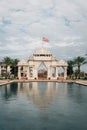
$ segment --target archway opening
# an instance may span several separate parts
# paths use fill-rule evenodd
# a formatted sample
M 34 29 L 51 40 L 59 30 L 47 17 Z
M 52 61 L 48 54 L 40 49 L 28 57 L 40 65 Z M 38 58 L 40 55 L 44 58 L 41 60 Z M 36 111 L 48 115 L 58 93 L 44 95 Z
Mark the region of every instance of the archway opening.
M 58 71 L 59 79 L 64 79 L 64 68 L 63 67 L 59 67 Z
M 25 67 L 23 66 L 21 66 L 20 71 L 21 77 L 22 79 L 26 79 L 27 73 L 26 75 Z
M 45 64 L 43 63 L 45 62 L 42 62 L 39 67 L 38 70 L 38 79 L 47 79 L 47 68 Z
M 51 73 L 52 77 L 56 77 L 56 67 L 52 67 L 51 69 Z

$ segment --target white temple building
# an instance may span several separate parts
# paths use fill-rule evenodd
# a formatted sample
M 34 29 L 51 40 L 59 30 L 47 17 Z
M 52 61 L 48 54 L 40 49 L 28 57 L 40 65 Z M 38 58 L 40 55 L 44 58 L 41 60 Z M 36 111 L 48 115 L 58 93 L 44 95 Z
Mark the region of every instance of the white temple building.
M 67 66 L 68 66 L 67 62 L 63 61 L 65 60 L 60 60 L 58 61 L 55 56 L 51 54 L 51 52 L 47 50 L 48 49 L 41 47 L 43 48 L 41 48 L 38 50 L 32 55 L 31 55 L 27 61 L 23 60 L 21 60 L 18 64 L 18 79 L 24 79 L 22 78 L 29 79 L 39 79 L 40 75 L 39 77 L 40 73 L 45 73 L 45 78 L 50 80 L 51 79 L 59 79 L 59 75 L 58 70 L 61 66 L 62 67 L 64 71 L 63 74 L 63 79 L 66 79 L 67 77 Z M 43 71 L 43 70 L 43 65 L 45 69 L 45 71 Z M 40 67 L 42 66 L 42 68 L 40 71 Z

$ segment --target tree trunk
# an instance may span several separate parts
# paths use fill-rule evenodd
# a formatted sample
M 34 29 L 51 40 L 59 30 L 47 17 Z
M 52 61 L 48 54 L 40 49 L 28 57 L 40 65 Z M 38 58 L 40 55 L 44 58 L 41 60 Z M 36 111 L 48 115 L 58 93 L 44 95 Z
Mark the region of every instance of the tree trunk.
M 78 65 L 78 79 L 80 79 L 80 65 Z

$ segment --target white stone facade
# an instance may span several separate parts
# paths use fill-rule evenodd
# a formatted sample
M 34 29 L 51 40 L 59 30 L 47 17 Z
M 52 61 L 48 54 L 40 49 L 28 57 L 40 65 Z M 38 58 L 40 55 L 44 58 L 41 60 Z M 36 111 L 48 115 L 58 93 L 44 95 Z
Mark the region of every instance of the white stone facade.
M 66 62 L 63 60 L 58 61 L 55 56 L 50 53 L 50 51 L 48 51 L 48 50 L 44 48 L 40 48 L 40 49 L 36 51 L 33 55 L 31 55 L 27 61 L 25 61 L 23 60 L 18 63 L 18 79 L 26 78 L 27 79 L 38 79 L 38 70 L 39 68 L 42 63 L 46 66 L 47 70 L 47 79 L 57 79 L 59 78 L 58 71 L 59 67 L 62 67 L 64 71 L 64 79 L 68 78 L 67 77 L 67 62 Z M 52 74 L 52 69 L 54 70 L 54 74 Z
M 10 69 L 11 71 L 10 65 L 7 65 L 3 63 L 0 63 L 0 77 L 5 77 L 7 74 L 7 77 L 10 76 Z

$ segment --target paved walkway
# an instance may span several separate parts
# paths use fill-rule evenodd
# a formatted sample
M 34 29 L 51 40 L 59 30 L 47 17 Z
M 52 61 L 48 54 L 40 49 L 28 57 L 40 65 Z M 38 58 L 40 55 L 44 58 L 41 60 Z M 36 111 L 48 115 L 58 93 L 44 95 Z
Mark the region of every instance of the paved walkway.
M 7 80 L 0 80 L 0 85 L 4 85 L 10 83 L 15 81 Z
M 76 83 L 84 85 L 87 85 L 87 80 L 77 80 Z

